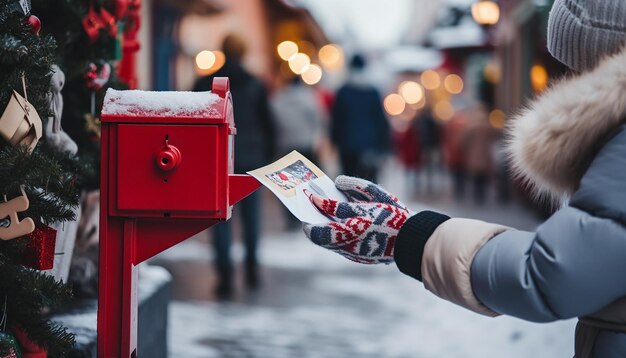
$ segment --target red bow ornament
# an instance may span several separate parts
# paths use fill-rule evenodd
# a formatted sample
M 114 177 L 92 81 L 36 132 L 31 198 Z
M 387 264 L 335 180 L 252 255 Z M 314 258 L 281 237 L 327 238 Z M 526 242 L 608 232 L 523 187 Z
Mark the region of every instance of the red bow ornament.
M 110 37 L 114 38 L 117 36 L 118 30 L 117 24 L 117 20 L 110 12 L 103 8 L 101 8 L 100 11 L 100 18 L 104 26 L 107 30 Z
M 93 5 L 91 5 L 88 12 L 81 22 L 89 39 L 93 43 L 98 39 L 100 30 L 104 28 L 104 24 L 98 13 L 94 9 Z
M 92 3 L 88 12 L 83 19 L 82 22 L 83 27 L 91 43 L 93 43 L 97 41 L 100 35 L 100 30 L 106 30 L 111 37 L 116 37 L 118 30 L 116 17 L 104 8 L 102 8 L 98 11 L 96 11 Z

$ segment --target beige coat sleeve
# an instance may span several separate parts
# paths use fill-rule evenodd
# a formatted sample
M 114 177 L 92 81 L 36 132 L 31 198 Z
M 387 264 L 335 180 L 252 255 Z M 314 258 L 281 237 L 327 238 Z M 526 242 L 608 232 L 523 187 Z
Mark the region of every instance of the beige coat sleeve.
M 495 236 L 510 229 L 509 228 L 476 220 L 452 218 L 438 226 L 425 245 L 421 268 L 425 287 L 436 295 L 440 297 L 478 313 L 489 316 L 495 316 L 499 314 L 480 303 L 473 293 L 471 285 L 471 275 L 470 271 L 472 262 L 479 249 L 489 240 Z

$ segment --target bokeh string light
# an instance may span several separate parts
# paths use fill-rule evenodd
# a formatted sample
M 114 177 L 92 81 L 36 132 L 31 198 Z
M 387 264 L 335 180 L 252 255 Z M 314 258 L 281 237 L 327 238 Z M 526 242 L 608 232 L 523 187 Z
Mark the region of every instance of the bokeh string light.
M 302 81 L 309 85 L 313 85 L 318 83 L 321 79 L 323 74 L 320 66 L 314 64 L 308 65 L 301 75 Z
M 413 81 L 403 81 L 399 86 L 399 93 L 407 104 L 416 104 L 420 102 L 424 97 L 424 91 L 421 85 Z
M 280 58 L 286 61 L 290 59 L 293 55 L 297 54 L 299 50 L 298 45 L 292 41 L 282 41 L 277 47 L 277 52 Z
M 449 101 L 443 101 L 443 100 L 436 103 L 433 109 L 434 113 L 436 117 L 442 120 L 449 120 L 453 117 L 455 113 L 454 109 L 452 105 Z
M 338 45 L 332 44 L 327 44 L 320 49 L 318 55 L 319 59 L 321 63 L 327 70 L 334 71 L 338 70 L 342 68 L 344 62 L 344 58 L 342 49 Z
M 499 109 L 495 109 L 489 113 L 489 121 L 492 127 L 497 129 L 501 129 L 504 128 L 506 119 L 506 115 L 505 114 L 502 110 Z
M 535 92 L 539 93 L 543 91 L 548 85 L 548 74 L 546 69 L 544 66 L 536 64 L 531 67 L 530 74 L 531 84 Z
M 394 116 L 398 115 L 404 112 L 406 104 L 402 96 L 396 93 L 392 93 L 387 96 L 384 100 L 384 107 L 386 111 L 389 115 Z
M 300 75 L 304 72 L 311 63 L 309 56 L 303 53 L 298 53 L 291 56 L 288 61 L 290 69 L 296 74 Z
M 202 51 L 201 51 L 196 55 L 195 60 L 197 67 L 202 70 L 207 70 L 214 66 L 214 65 L 216 61 L 216 57 L 215 55 L 212 51 L 204 50 Z
M 496 24 L 499 20 L 500 14 L 500 9 L 497 3 L 492 1 L 486 0 L 472 4 L 471 8 L 471 12 L 472 16 L 477 23 L 481 25 L 492 25 Z
M 426 70 L 421 74 L 420 79 L 423 86 L 425 88 L 429 90 L 433 90 L 437 89 L 440 85 L 441 84 L 441 80 L 439 75 L 436 71 L 432 70 Z
M 462 78 L 458 75 L 454 74 L 450 74 L 445 77 L 444 82 L 444 87 L 449 93 L 454 94 L 458 94 L 462 92 L 464 85 Z

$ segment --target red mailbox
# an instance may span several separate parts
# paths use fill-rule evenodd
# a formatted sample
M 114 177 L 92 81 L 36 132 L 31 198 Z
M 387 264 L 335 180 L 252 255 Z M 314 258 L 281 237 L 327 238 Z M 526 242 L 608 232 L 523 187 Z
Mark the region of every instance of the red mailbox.
M 101 192 L 98 323 L 98 357 L 137 357 L 137 265 L 149 258 L 207 228 L 230 218 L 233 205 L 258 188 L 261 184 L 250 176 L 233 174 L 235 124 L 228 78 L 214 78 L 212 92 L 181 92 L 107 91 L 101 117 L 102 125 L 101 148 Z

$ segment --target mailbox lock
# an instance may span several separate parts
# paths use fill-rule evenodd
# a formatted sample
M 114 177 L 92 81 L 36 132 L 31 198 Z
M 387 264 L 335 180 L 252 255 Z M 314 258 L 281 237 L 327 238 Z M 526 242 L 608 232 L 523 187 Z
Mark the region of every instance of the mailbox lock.
M 164 171 L 170 171 L 175 169 L 180 163 L 182 158 L 179 149 L 172 145 L 166 144 L 164 148 L 157 154 L 156 159 L 156 164 L 158 168 Z

